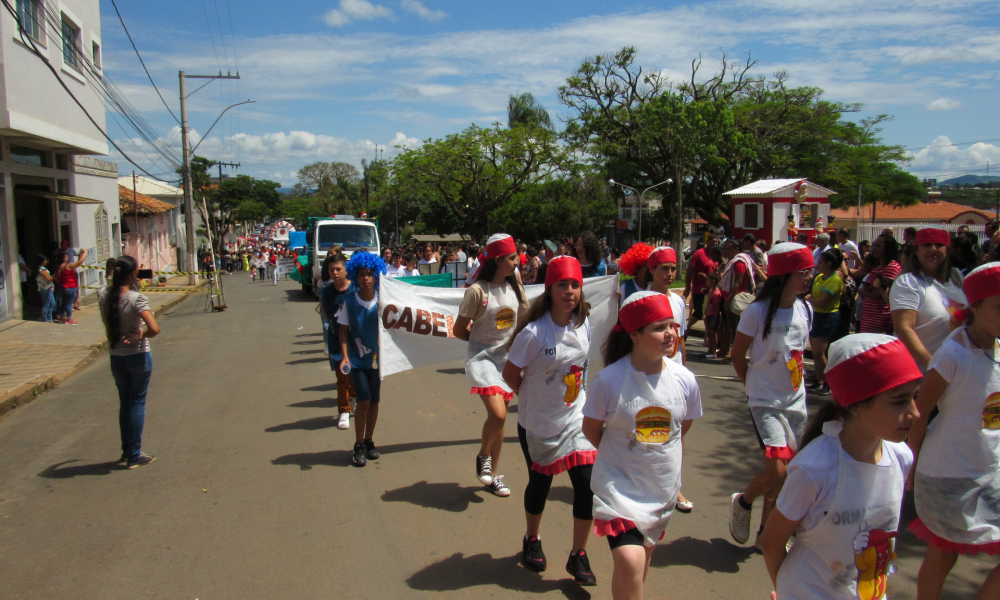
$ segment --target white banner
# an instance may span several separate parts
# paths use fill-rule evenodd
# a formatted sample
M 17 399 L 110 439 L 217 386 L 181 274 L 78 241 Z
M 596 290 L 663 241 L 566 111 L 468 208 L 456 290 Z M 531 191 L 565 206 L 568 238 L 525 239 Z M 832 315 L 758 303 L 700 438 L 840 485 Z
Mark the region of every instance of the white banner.
M 281 276 L 282 275 L 290 273 L 296 270 L 296 258 L 282 258 L 277 260 L 277 275 Z
M 452 336 L 452 328 L 464 295 L 464 289 L 425 287 L 407 284 L 393 278 L 384 277 L 380 281 L 379 305 L 380 325 L 380 356 L 381 376 L 385 376 L 411 369 L 464 358 L 466 353 L 466 343 Z M 590 356 L 592 371 L 601 365 L 600 350 L 609 332 L 617 320 L 618 297 L 616 275 L 583 280 L 585 301 L 590 304 L 590 321 L 592 333 Z M 533 300 L 544 292 L 544 285 L 531 285 L 525 287 L 529 300 Z

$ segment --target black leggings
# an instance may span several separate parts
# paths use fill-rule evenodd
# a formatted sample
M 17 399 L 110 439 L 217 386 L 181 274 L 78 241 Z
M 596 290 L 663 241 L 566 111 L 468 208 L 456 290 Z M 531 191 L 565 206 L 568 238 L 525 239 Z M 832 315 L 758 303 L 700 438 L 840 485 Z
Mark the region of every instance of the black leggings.
M 519 423 L 518 428 L 518 435 L 522 451 L 528 467 L 529 481 L 524 496 L 524 508 L 529 514 L 540 515 L 544 510 L 547 498 L 553 478 L 553 476 L 540 473 L 531 469 L 532 461 L 529 453 L 525 430 Z M 590 486 L 592 465 L 581 465 L 570 468 L 567 472 L 570 478 L 574 492 L 573 509 L 573 517 L 582 520 L 593 520 L 593 493 Z

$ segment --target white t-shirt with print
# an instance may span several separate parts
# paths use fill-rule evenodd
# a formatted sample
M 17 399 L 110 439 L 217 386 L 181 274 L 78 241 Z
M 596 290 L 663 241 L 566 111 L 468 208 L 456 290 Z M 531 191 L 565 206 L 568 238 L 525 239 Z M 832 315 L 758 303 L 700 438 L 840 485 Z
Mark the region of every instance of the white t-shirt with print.
M 935 279 L 912 273 L 905 273 L 897 277 L 890 290 L 889 297 L 890 310 L 916 310 L 915 332 L 929 353 L 935 353 L 951 332 L 961 324 L 953 319 L 954 312 L 967 306 L 965 295 L 961 288 L 951 281 L 943 285 Z
M 390 264 L 387 267 L 386 274 L 390 277 L 403 277 L 407 275 L 408 271 L 405 265 L 400 265 L 399 267 L 395 267 Z
M 797 299 L 792 308 L 777 310 L 771 324 L 770 332 L 767 339 L 763 338 L 764 327 L 769 307 L 766 301 L 753 302 L 741 315 L 737 331 L 753 338 L 750 346 L 746 388 L 750 406 L 789 407 L 805 396 L 804 369 L 797 373 L 800 377 L 798 388 L 793 387 L 793 361 L 797 362 L 801 370 L 801 360 L 808 343 L 811 320 L 811 309 L 803 302 Z M 776 344 L 775 349 L 771 349 L 772 344 Z
M 586 403 L 583 409 L 584 416 L 603 421 L 609 421 L 616 411 L 631 358 L 626 356 L 601 371 L 589 384 Z M 649 384 L 656 393 L 667 377 L 673 377 L 686 401 L 685 420 L 700 418 L 703 414 L 701 395 L 694 374 L 685 367 L 665 358 L 663 369 L 660 373 L 646 376 Z

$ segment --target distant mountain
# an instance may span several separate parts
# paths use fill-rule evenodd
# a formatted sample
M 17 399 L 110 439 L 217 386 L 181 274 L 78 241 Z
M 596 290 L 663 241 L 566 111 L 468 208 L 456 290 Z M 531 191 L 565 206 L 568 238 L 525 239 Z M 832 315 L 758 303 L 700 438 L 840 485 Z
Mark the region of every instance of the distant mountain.
M 965 176 L 962 176 L 938 182 L 938 186 L 949 186 L 969 184 L 974 185 L 981 183 L 1000 183 L 1000 176 L 963 175 Z
M 281 187 L 276 189 L 276 191 L 281 194 L 289 194 L 292 192 L 292 188 Z

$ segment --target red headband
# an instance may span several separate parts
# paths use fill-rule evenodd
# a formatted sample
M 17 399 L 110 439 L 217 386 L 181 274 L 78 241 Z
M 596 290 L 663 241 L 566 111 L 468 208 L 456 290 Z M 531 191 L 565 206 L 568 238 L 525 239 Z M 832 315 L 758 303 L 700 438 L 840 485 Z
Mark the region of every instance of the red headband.
M 579 262 L 576 258 L 567 256 L 559 256 L 550 261 L 546 269 L 544 285 L 547 288 L 564 279 L 572 279 L 576 281 L 581 285 L 583 284 L 582 268 Z
M 925 244 L 938 244 L 946 246 L 950 244 L 950 234 L 945 230 L 934 227 L 925 227 L 917 231 L 915 238 L 914 244 L 919 246 Z
M 812 253 L 804 246 L 796 244 L 799 248 L 785 252 L 773 252 L 768 253 L 768 260 L 767 277 L 779 276 L 798 271 L 814 268 L 815 265 Z M 784 244 L 778 244 L 774 249 L 778 249 Z
M 614 331 L 630 333 L 639 329 L 651 323 L 674 317 L 669 300 L 665 295 L 653 292 L 638 292 L 644 295 L 638 299 L 623 305 L 619 310 L 618 322 L 614 327 Z
M 658 265 L 664 263 L 672 263 L 677 264 L 677 258 L 675 250 L 670 247 L 661 247 L 654 250 L 649 256 L 647 260 L 648 269 L 653 269 Z
M 847 407 L 856 403 L 873 397 L 881 393 L 923 377 L 920 371 L 906 347 L 899 339 L 874 347 L 858 355 L 848 359 L 825 371 L 825 375 L 832 394 L 838 404 L 842 407 Z
M 488 244 L 486 247 L 486 256 L 491 259 L 517 252 L 517 249 L 513 237 L 507 235 L 507 237 L 500 239 Z
M 1000 262 L 991 262 L 976 269 L 970 272 L 964 280 L 963 286 L 968 302 L 970 306 L 975 303 L 981 300 L 994 295 L 1000 295 Z

